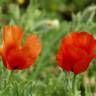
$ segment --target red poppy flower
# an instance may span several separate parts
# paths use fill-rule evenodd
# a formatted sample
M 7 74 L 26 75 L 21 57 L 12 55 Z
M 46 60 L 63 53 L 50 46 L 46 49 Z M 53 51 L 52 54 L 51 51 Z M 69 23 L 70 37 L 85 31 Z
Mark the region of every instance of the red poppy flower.
M 19 26 L 14 26 L 8 25 L 10 26 L 4 26 L 3 31 L 3 41 L 2 48 L 0 50 L 2 57 L 3 62 L 6 67 L 11 70 L 16 69 L 24 69 L 30 67 L 35 61 L 41 50 L 41 46 L 38 38 L 36 35 L 31 35 L 27 36 L 27 38 L 23 46 L 21 47 L 20 45 L 22 37 L 22 32 L 21 28 L 17 27 Z
M 64 70 L 69 71 L 71 71 L 75 73 L 76 74 L 80 73 L 86 70 L 87 69 L 90 62 L 94 57 L 96 57 L 96 55 L 94 53 L 94 51 L 96 47 L 96 41 L 91 34 L 90 34 L 86 32 L 70 32 L 69 34 L 64 37 L 62 41 L 59 49 L 57 55 L 56 59 L 59 66 L 61 66 Z

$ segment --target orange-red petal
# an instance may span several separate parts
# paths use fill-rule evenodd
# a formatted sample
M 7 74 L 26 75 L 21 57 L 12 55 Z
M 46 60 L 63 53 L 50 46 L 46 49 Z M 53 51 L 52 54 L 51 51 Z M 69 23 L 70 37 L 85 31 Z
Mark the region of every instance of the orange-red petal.
M 77 74 L 83 72 L 88 68 L 89 64 L 93 58 L 92 56 L 88 56 L 86 57 L 82 57 L 84 58 L 79 61 L 75 63 L 73 70 L 74 73 Z
M 8 51 L 13 48 L 18 48 L 21 41 L 22 33 L 22 31 L 20 27 L 15 25 L 7 25 L 9 26 L 4 26 L 3 31 L 3 48 Z
M 94 41 L 94 39 L 92 35 L 86 32 L 71 32 L 70 35 L 71 35 L 73 40 L 73 44 L 76 46 L 86 50 L 87 51 L 91 50 L 89 48 Z
M 86 57 L 88 55 L 86 51 L 80 48 L 76 47 L 73 45 L 72 44 L 70 45 L 68 44 L 67 46 L 66 44 L 62 46 L 62 43 L 61 46 L 57 54 L 57 63 L 64 69 L 68 71 L 72 71 L 73 69 L 73 67 L 75 63 L 83 58 L 83 56 Z
M 69 34 L 64 37 L 62 41 L 59 49 L 57 55 L 56 59 L 59 66 L 61 66 L 64 70 L 68 71 L 72 71 L 76 74 L 80 73 L 86 70 L 90 62 L 93 58 L 94 57 L 96 57 L 96 56 L 93 51 L 94 51 L 95 48 L 96 50 L 96 42 L 92 35 L 86 32 L 70 32 Z
M 29 53 L 35 56 L 35 57 L 39 55 L 37 54 L 39 54 L 41 50 L 41 46 L 39 38 L 34 34 L 32 35 L 28 35 L 25 43 L 22 48 L 22 50 L 26 50 L 25 51 L 29 50 L 31 52 Z
M 7 67 L 12 70 L 13 69 L 24 69 L 30 67 L 35 61 L 41 50 L 41 45 L 39 40 L 37 36 L 35 35 L 30 35 L 29 37 L 28 35 L 26 42 L 22 48 L 17 50 L 12 50 L 8 56 L 7 57 L 7 63 L 8 61 L 7 65 L 8 63 Z

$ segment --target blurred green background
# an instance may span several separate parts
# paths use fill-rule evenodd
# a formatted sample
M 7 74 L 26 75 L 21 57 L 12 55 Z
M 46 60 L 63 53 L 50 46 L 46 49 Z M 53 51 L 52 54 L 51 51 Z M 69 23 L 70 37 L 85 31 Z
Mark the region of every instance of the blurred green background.
M 56 53 L 58 49 L 60 40 L 69 32 L 74 31 L 87 31 L 92 34 L 96 37 L 96 0 L 0 0 L 0 42 L 2 42 L 2 27 L 9 24 L 12 25 L 16 24 L 22 27 L 23 29 L 23 37 L 24 35 L 22 42 L 24 42 L 27 34 L 34 33 L 38 35 L 41 41 L 42 45 L 42 51 L 35 63 L 34 65 L 33 65 L 29 68 L 25 70 L 17 71 L 19 70 L 14 70 L 14 74 L 10 74 L 12 73 L 4 67 L 2 62 L 1 60 L 0 69 L 0 96 L 67 96 L 65 90 L 67 89 L 66 80 L 65 81 L 66 76 L 66 72 L 62 72 L 64 71 L 56 64 Z M 96 96 L 96 62 L 94 59 L 90 64 L 90 65 L 87 71 L 77 76 L 77 86 L 81 93 L 81 96 Z

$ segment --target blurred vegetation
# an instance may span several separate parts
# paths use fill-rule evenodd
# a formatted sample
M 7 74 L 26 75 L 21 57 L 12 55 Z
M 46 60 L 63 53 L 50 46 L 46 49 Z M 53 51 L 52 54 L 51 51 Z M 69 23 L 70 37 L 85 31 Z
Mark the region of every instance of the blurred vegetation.
M 8 24 L 12 25 L 16 24 L 22 27 L 24 32 L 23 31 L 24 36 L 22 42 L 24 42 L 27 34 L 34 33 L 38 35 L 41 41 L 42 45 L 42 51 L 35 64 L 30 67 L 29 69 L 19 71 L 15 69 L 12 73 L 3 66 L 2 62 L 1 61 L 0 68 L 0 96 L 67 96 L 65 91 L 69 91 L 71 90 L 67 89 L 66 81 L 67 82 L 66 76 L 66 72 L 62 72 L 64 71 L 56 65 L 56 61 L 55 58 L 56 54 L 59 44 L 59 42 L 64 35 L 71 31 L 87 31 L 96 36 L 96 4 L 96 0 L 0 0 L 0 43 L 1 41 L 2 27 Z M 77 81 L 76 86 L 81 91 L 77 91 L 77 94 L 82 94 L 79 96 L 95 96 L 96 92 L 96 60 L 93 60 L 90 64 L 90 65 L 87 71 L 77 76 Z M 71 84 L 72 78 L 73 78 L 71 73 L 71 78 L 69 83 Z

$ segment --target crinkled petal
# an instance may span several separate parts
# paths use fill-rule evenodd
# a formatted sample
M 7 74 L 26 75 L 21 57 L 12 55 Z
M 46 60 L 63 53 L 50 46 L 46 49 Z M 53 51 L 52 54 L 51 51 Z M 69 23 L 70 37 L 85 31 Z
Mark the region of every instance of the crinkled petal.
M 41 50 L 41 46 L 40 42 L 38 38 L 35 34 L 31 35 L 28 35 L 25 43 L 23 46 L 22 50 L 26 50 L 25 51 L 29 50 L 31 52 L 29 53 L 35 56 L 33 57 L 37 57 Z
M 57 54 L 56 58 L 57 62 L 59 65 L 60 66 L 64 69 L 68 71 L 72 71 L 73 69 L 74 64 L 79 60 L 83 58 L 83 56 L 87 56 L 88 55 L 86 51 L 73 45 L 68 43 L 67 45 L 65 42 L 62 42 Z
M 94 43 L 95 40 L 92 35 L 86 32 L 70 32 L 69 34 L 64 37 L 61 43 L 59 50 L 57 54 L 57 62 L 61 67 L 67 71 L 72 71 L 76 74 L 77 74 L 86 70 L 89 64 L 89 63 L 93 58 L 94 57 L 96 56 L 93 51 L 94 51 L 94 50 L 96 47 L 96 43 Z
M 3 31 L 3 45 L 4 49 L 6 49 L 8 51 L 13 48 L 18 48 L 21 40 L 22 35 L 22 31 L 21 28 L 15 25 L 12 25 L 8 26 L 4 26 Z
M 10 66 L 10 68 L 8 67 L 10 69 L 24 69 L 30 67 L 35 61 L 41 50 L 41 45 L 39 41 L 37 36 L 35 35 L 30 35 L 32 36 L 28 36 L 26 42 L 22 48 L 20 49 L 11 51 L 7 58 L 8 66 Z
M 73 70 L 74 73 L 77 74 L 83 72 L 87 69 L 89 64 L 93 58 L 92 56 L 88 56 L 86 57 L 82 57 L 84 58 L 79 61 L 75 63 Z
M 90 46 L 94 41 L 94 39 L 92 35 L 87 32 L 71 32 L 70 35 L 72 36 L 73 40 L 73 44 L 78 47 L 85 49 L 87 51 L 88 51 Z
M 68 58 L 67 56 L 69 55 L 66 56 L 66 53 L 64 51 L 64 47 L 61 43 L 61 45 L 58 51 L 56 58 L 57 64 L 62 68 L 67 71 L 70 71 L 72 69 L 72 65 L 71 67 L 69 62 L 66 62 Z M 65 62 L 65 60 L 66 60 L 66 61 Z M 71 64 L 72 64 L 72 63 L 71 62 Z
M 24 69 L 29 67 L 35 62 L 36 58 L 36 57 L 31 56 L 30 52 L 27 50 L 28 51 L 20 50 L 18 51 L 13 52 L 8 56 L 7 61 L 8 59 L 8 64 L 11 68 L 12 69 Z M 9 67 L 9 69 L 10 69 L 10 68 Z
M 4 66 L 7 68 L 11 70 L 12 68 L 9 63 L 7 58 L 5 54 L 2 54 L 2 58 Z

